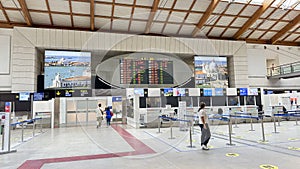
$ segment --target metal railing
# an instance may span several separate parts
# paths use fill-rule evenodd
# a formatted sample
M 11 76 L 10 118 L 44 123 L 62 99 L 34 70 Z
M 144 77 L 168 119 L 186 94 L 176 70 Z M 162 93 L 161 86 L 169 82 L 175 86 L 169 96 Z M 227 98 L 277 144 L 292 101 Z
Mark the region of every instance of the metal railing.
M 300 61 L 298 61 L 293 63 L 287 64 L 286 64 L 274 67 L 267 68 L 267 75 L 268 77 L 273 76 L 282 75 L 300 72 Z

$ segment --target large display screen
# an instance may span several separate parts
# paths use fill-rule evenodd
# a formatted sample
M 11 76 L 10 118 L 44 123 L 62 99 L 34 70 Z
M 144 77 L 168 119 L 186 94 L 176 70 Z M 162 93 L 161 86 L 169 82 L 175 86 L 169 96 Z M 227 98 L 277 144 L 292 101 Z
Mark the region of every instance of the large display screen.
M 120 59 L 120 83 L 123 84 L 173 84 L 173 62 L 168 60 L 155 60 L 151 59 L 143 60 L 138 60 L 134 59 L 124 58 L 125 59 Z
M 45 51 L 44 74 L 44 83 L 45 89 L 91 89 L 91 52 L 85 52 L 63 51 L 57 51 L 47 50 Z
M 211 57 L 199 56 L 195 56 L 194 58 L 195 78 L 195 86 L 201 88 L 227 88 L 228 86 L 228 81 L 227 62 L 227 58 L 225 57 Z

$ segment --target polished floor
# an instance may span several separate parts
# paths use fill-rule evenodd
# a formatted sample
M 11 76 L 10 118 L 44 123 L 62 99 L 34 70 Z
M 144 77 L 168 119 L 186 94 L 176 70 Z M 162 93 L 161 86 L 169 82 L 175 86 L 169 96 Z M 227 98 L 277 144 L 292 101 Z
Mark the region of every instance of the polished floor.
M 71 127 L 50 129 L 36 129 L 33 138 L 32 129 L 24 129 L 25 136 L 22 142 L 20 136 L 20 129 L 12 130 L 12 148 L 18 151 L 14 153 L 4 154 L 0 155 L 0 169 L 13 169 L 17 168 L 22 169 L 83 169 L 87 168 L 92 169 L 104 168 L 115 169 L 130 169 L 134 168 L 145 169 L 233 169 L 241 168 L 246 169 L 257 169 L 262 168 L 273 169 L 277 168 L 282 169 L 290 169 L 299 168 L 300 164 L 300 125 L 296 125 L 295 121 L 282 121 L 276 128 L 277 133 L 274 133 L 274 125 L 272 122 L 264 123 L 265 131 L 265 141 L 262 142 L 262 132 L 260 123 L 254 123 L 252 128 L 249 123 L 233 124 L 233 131 L 231 143 L 235 145 L 229 145 L 228 125 L 211 124 L 212 137 L 209 143 L 210 151 L 202 150 L 199 144 L 200 132 L 198 125 L 186 131 L 181 127 L 167 127 L 159 129 L 155 128 L 149 128 L 135 129 L 126 125 L 118 124 L 113 124 L 109 127 L 103 126 L 97 129 L 95 125 L 79 125 L 75 127 Z M 253 129 L 256 131 L 248 131 Z

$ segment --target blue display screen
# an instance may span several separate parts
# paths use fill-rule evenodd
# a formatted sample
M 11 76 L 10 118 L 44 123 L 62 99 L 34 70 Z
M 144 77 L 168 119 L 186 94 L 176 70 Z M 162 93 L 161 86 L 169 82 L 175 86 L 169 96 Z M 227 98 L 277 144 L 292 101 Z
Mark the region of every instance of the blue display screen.
M 33 100 L 36 101 L 42 101 L 44 97 L 44 93 L 34 93 L 33 98 L 34 96 Z
M 241 88 L 239 89 L 240 93 L 240 96 L 247 96 L 248 94 L 248 89 L 246 88 Z
M 165 88 L 164 91 L 164 96 L 173 96 L 173 88 Z
M 223 96 L 224 95 L 223 91 L 225 90 L 222 88 L 215 88 L 215 96 Z
M 203 96 L 212 96 L 212 89 L 210 88 L 204 88 L 203 91 Z

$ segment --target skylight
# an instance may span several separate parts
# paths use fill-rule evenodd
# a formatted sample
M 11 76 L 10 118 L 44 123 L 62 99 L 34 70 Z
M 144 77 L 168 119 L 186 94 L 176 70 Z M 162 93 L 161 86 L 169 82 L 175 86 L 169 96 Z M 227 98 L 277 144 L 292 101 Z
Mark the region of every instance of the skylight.
M 284 10 L 289 9 L 295 8 L 293 9 L 298 10 L 300 10 L 300 0 L 274 0 L 273 4 L 270 6 L 280 8 Z M 234 3 L 234 2 L 238 3 L 242 3 L 246 4 L 250 2 L 250 4 L 261 5 L 262 5 L 264 1 L 267 1 L 265 0 L 224 0 L 222 1 L 226 1 L 230 3 Z

